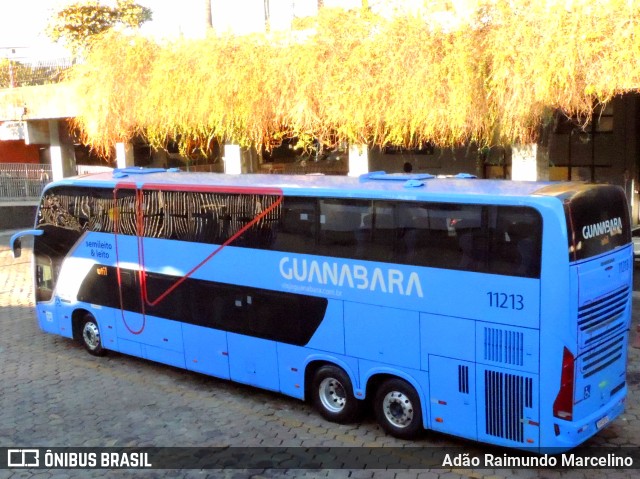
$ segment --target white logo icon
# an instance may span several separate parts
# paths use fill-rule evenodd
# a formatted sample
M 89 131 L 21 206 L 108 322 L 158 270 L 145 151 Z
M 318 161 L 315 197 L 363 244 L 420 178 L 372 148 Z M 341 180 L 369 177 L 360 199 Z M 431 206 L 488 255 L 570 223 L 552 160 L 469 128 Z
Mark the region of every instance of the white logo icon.
M 8 455 L 7 459 L 9 468 L 14 467 L 39 467 L 39 449 L 8 449 L 7 453 Z

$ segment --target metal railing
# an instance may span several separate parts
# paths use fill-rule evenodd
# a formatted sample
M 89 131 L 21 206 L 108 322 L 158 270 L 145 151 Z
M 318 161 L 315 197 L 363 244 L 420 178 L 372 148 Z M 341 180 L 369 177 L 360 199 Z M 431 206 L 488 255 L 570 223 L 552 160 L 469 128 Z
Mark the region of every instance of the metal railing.
M 106 172 L 113 171 L 113 168 L 107 166 L 95 165 L 76 165 L 76 169 L 77 175 L 85 175 L 89 174 L 102 173 Z
M 38 164 L 12 163 L 0 163 L 0 200 L 38 200 L 42 190 L 45 185 L 51 181 L 52 175 L 52 170 L 50 165 Z
M 40 164 L 10 163 L 0 163 L 0 202 L 5 201 L 27 201 L 38 200 L 45 185 L 52 181 L 52 165 Z M 76 170 L 78 175 L 104 172 L 113 170 L 110 167 L 100 166 L 77 165 Z
M 44 186 L 52 180 L 52 165 L 23 163 L 0 163 L 0 201 L 31 200 L 39 199 Z M 344 175 L 348 172 L 343 164 L 336 162 L 332 164 L 322 164 L 312 163 L 304 165 L 294 164 L 260 165 L 260 173 L 309 174 Z M 104 166 L 77 165 L 76 170 L 78 175 L 98 173 L 112 170 L 112 168 Z M 222 172 L 221 165 L 208 165 L 190 166 L 189 171 L 205 171 Z
M 13 59 L 6 59 L 0 58 L 0 89 L 5 88 L 9 88 L 57 83 L 61 81 L 63 77 L 63 73 L 72 66 L 72 60 L 69 58 L 64 58 L 33 62 L 27 60 L 21 61 Z
M 182 171 L 197 172 L 203 172 L 224 173 L 224 167 L 220 162 L 215 164 L 193 165 L 179 167 Z
M 260 173 L 284 174 L 301 175 L 315 174 L 334 175 L 348 175 L 348 166 L 346 163 L 334 161 L 332 162 L 322 161 L 320 162 L 306 162 L 284 163 L 265 163 L 260 166 Z

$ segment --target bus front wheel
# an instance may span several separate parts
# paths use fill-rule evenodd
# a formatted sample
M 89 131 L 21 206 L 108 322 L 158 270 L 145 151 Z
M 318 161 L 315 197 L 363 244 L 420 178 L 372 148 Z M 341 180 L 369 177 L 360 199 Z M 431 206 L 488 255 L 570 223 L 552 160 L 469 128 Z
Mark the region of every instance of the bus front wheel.
M 85 348 L 89 353 L 95 356 L 103 356 L 107 353 L 103 346 L 99 329 L 94 317 L 90 314 L 86 314 L 83 319 L 82 324 L 82 341 Z
M 332 365 L 324 365 L 315 374 L 312 382 L 313 400 L 314 406 L 323 417 L 330 421 L 343 424 L 354 421 L 358 418 L 360 409 L 360 403 L 353 394 L 353 390 L 351 381 L 346 373 L 341 369 Z
M 374 403 L 375 414 L 378 422 L 383 429 L 392 436 L 403 439 L 411 439 L 416 437 L 422 430 L 422 415 L 419 397 L 414 388 L 405 381 L 397 378 L 393 378 L 386 381 L 380 385 L 375 396 Z

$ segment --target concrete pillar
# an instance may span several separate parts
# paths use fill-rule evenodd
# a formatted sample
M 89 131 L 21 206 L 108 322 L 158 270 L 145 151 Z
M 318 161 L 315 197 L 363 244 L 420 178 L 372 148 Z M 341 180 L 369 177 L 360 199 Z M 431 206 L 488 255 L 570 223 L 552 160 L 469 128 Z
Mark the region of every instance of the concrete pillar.
M 49 145 L 48 151 L 52 172 L 51 180 L 59 180 L 63 178 L 76 175 L 76 166 L 75 151 L 72 139 L 68 127 L 65 122 L 60 123 L 60 120 L 55 119 L 53 120 L 42 120 L 25 122 L 26 127 L 25 144 Z
M 63 173 L 65 177 L 77 175 L 77 165 L 75 151 L 74 140 L 68 122 L 64 121 L 60 121 L 58 124 L 59 128 L 59 135 L 63 166 Z
M 250 147 L 243 149 L 242 154 L 244 161 L 244 173 L 259 173 L 259 158 L 258 151 L 253 147 Z
M 58 120 L 49 120 L 49 130 L 50 158 L 52 169 L 52 180 L 54 181 L 61 180 L 64 176 L 64 167 L 62 155 L 62 149 L 59 135 Z
M 241 149 L 239 145 L 225 144 L 224 147 L 224 154 L 223 158 L 224 166 L 224 172 L 227 174 L 238 174 L 242 173 L 242 160 Z
M 348 176 L 359 176 L 369 172 L 369 168 L 368 149 L 366 145 L 350 145 L 349 149 L 348 158 L 349 169 Z
M 515 181 L 545 181 L 549 179 L 549 163 L 548 148 L 535 143 L 533 144 L 517 144 L 512 146 L 512 166 L 511 179 Z
M 117 168 L 122 168 L 131 167 L 135 166 L 134 155 L 134 151 L 133 146 L 129 143 L 121 143 L 116 143 L 115 151 L 116 149 L 116 164 Z

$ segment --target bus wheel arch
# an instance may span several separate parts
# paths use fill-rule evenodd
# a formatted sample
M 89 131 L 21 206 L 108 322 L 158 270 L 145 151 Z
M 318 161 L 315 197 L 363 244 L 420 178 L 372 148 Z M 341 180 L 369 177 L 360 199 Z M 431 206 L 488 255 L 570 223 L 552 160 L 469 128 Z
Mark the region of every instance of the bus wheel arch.
M 72 314 L 72 334 L 75 341 L 82 342 L 82 326 L 83 326 L 82 322 L 84 317 L 88 314 L 90 314 L 88 310 L 84 309 L 75 309 Z
M 74 339 L 79 340 L 90 354 L 96 356 L 104 356 L 108 352 L 104 348 L 98 324 L 94 316 L 89 312 L 83 309 L 75 310 L 72 316 L 72 321 L 73 335 Z
M 388 434 L 401 439 L 413 439 L 420 435 L 424 430 L 422 404 L 416 388 L 409 382 L 398 377 L 384 374 L 372 377 L 367 386 L 367 395 L 373 393 L 373 407 L 377 422 Z
M 305 397 L 309 398 L 320 415 L 329 421 L 344 424 L 356 421 L 360 417 L 363 402 L 355 398 L 352 380 L 344 369 L 330 362 L 322 361 L 317 361 L 309 364 L 305 371 Z

